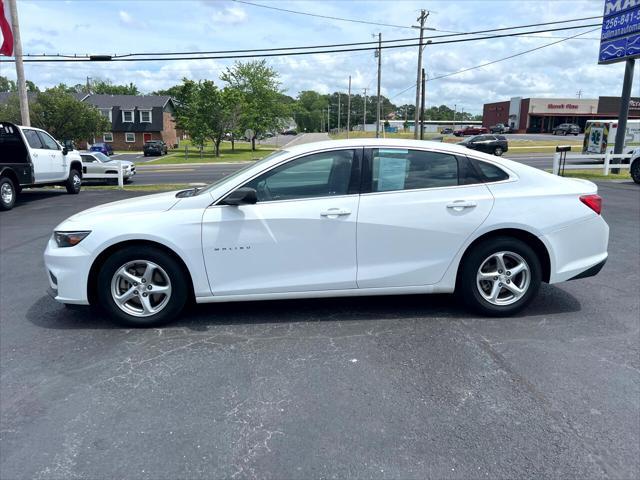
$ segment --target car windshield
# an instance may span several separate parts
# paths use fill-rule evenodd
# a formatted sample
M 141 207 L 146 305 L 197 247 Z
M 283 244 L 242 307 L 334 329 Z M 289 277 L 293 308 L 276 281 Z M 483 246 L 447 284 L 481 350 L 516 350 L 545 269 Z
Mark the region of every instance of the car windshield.
M 209 192 L 227 182 L 241 175 L 247 170 L 256 166 L 261 165 L 279 157 L 284 156 L 290 152 L 283 150 L 273 152 L 273 153 L 258 161 L 254 163 L 251 163 L 233 173 L 218 180 L 210 184 L 198 191 L 197 195 L 207 192 Z
M 109 162 L 110 160 L 110 158 L 101 152 L 96 152 L 92 155 L 96 158 L 101 162 Z

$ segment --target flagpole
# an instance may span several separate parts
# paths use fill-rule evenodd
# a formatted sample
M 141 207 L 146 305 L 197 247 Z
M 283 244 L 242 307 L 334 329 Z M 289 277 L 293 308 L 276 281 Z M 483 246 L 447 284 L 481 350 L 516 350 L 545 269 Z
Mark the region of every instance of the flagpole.
M 20 107 L 22 123 L 23 126 L 30 126 L 30 119 L 27 92 L 24 71 L 22 46 L 21 43 L 18 16 L 16 0 L 7 0 L 11 14 L 12 30 L 14 41 L 14 56 L 16 64 L 17 86 L 20 103 Z

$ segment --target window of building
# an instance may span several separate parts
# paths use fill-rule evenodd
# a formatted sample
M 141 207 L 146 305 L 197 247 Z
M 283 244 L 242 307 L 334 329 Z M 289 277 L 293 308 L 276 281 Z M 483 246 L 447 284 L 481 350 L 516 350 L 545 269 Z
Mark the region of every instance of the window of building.
M 110 108 L 106 109 L 99 109 L 100 113 L 111 122 L 112 120 L 112 109 Z
M 152 119 L 152 114 L 151 110 L 141 110 L 139 111 L 140 117 L 140 122 L 143 123 L 151 123 Z
M 445 187 L 458 185 L 458 163 L 455 156 L 443 153 L 401 149 L 373 149 L 373 173 L 372 192 L 378 192 L 430 188 Z
M 103 141 L 106 142 L 113 142 L 113 134 L 110 132 L 105 132 L 103 135 Z
M 125 142 L 131 143 L 135 142 L 135 133 L 131 132 L 126 132 L 125 135 Z
M 131 123 L 134 122 L 134 114 L 133 110 L 123 110 L 122 113 L 122 121 L 127 123 Z

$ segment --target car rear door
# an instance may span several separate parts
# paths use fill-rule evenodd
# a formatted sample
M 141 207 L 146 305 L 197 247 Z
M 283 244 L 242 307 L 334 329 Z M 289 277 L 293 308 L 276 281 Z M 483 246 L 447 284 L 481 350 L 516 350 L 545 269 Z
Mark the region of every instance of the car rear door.
M 366 149 L 363 173 L 363 192 L 360 198 L 357 229 L 357 283 L 359 288 L 400 287 L 436 284 L 441 280 L 454 257 L 468 238 L 484 221 L 492 208 L 494 199 L 489 190 L 473 173 L 467 158 L 433 151 L 392 148 Z
M 213 295 L 265 294 L 283 292 L 319 291 L 356 288 L 356 222 L 358 211 L 362 149 L 344 148 L 302 156 L 270 170 L 242 185 L 257 190 L 258 203 L 237 206 L 220 204 L 209 207 L 203 217 L 202 237 L 204 260 Z

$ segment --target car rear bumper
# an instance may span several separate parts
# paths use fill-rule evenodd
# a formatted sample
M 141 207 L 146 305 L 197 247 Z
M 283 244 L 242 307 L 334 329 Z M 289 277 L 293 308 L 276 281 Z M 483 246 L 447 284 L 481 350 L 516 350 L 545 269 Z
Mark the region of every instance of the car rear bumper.
M 92 256 L 80 245 L 64 248 L 59 248 L 51 237 L 44 253 L 44 258 L 49 284 L 48 293 L 56 300 L 62 303 L 71 304 L 88 305 L 87 290 L 87 285 Z
M 556 283 L 579 278 L 583 278 L 597 274 L 608 258 L 609 227 L 601 216 L 595 216 L 587 220 L 581 221 L 545 235 L 540 238 L 549 246 L 551 261 L 550 283 Z

